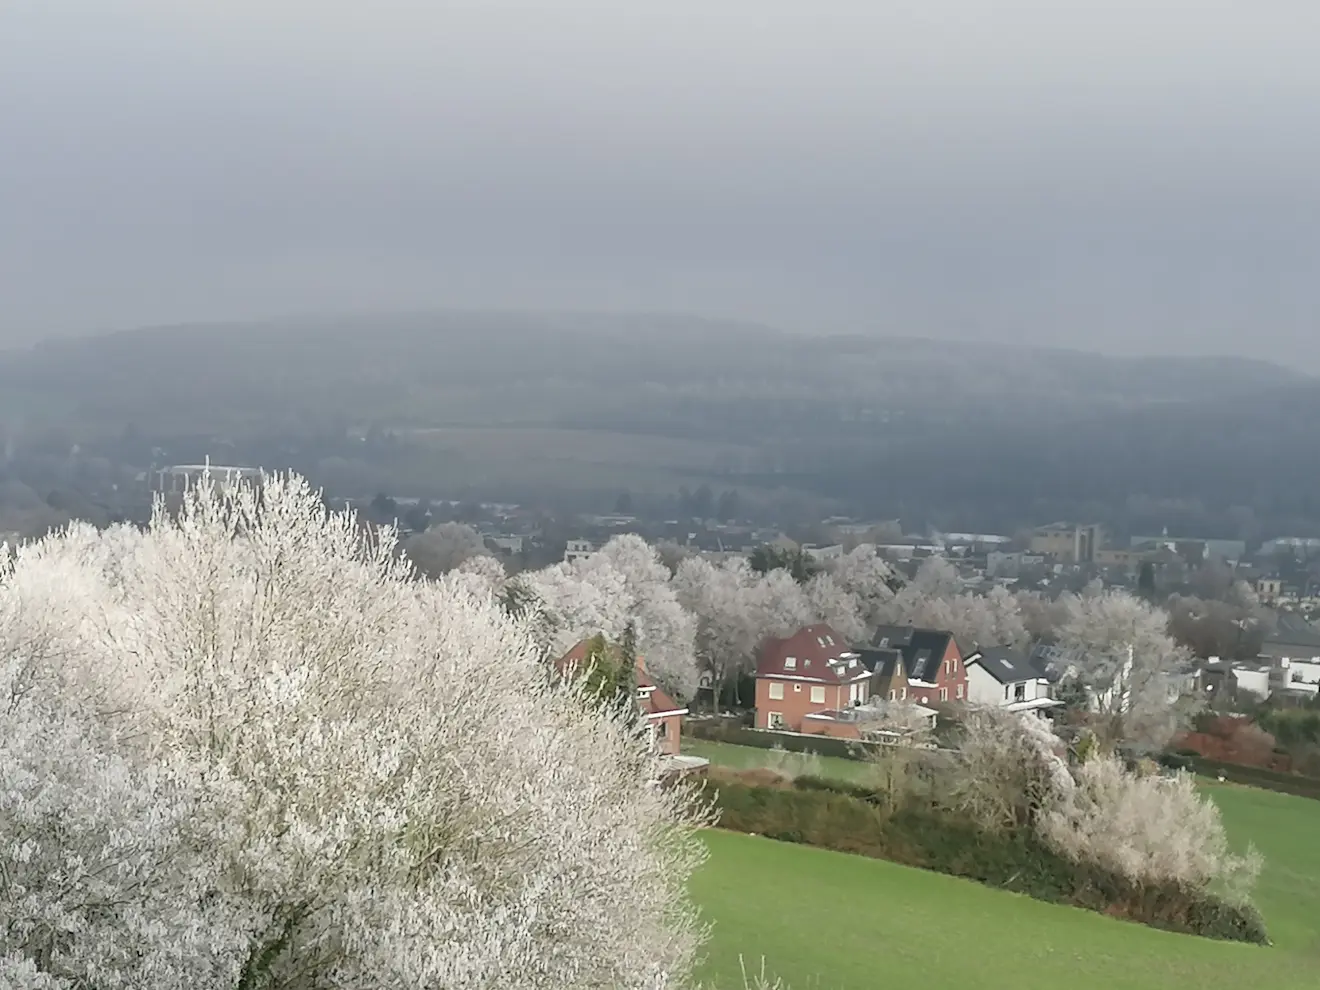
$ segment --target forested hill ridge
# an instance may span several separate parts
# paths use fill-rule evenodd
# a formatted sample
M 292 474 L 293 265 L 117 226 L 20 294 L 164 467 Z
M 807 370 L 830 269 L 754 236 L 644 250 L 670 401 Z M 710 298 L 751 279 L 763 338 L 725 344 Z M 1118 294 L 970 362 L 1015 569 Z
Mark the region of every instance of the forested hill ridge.
M 1085 518 L 1117 523 L 1296 530 L 1320 526 L 1320 478 L 1310 425 L 1320 420 L 1320 382 L 1292 369 L 1243 358 L 1109 356 L 1076 351 L 860 335 L 805 335 L 744 323 L 665 315 L 544 314 L 445 312 L 148 328 L 0 351 L 0 420 L 22 443 L 46 429 L 79 444 L 131 433 L 181 460 L 211 452 L 273 467 L 298 447 L 300 469 L 326 483 L 437 494 L 458 489 L 496 499 L 552 489 L 617 493 L 709 483 L 745 491 L 788 489 L 828 498 L 860 514 L 898 515 L 947 528 L 999 528 L 1052 518 Z M 370 462 L 335 439 L 362 435 L 375 428 L 414 445 Z
M 427 426 L 453 422 L 517 422 L 599 427 L 598 417 L 642 431 L 693 431 L 743 435 L 769 427 L 809 435 L 817 420 L 881 420 L 900 413 L 957 422 L 965 413 L 1016 420 L 1047 408 L 1056 416 L 1259 392 L 1306 380 L 1298 373 L 1266 362 L 1232 358 L 1125 358 L 1072 351 L 891 337 L 802 335 L 750 324 L 663 315 L 539 314 L 450 312 L 161 327 L 47 341 L 31 348 L 0 352 L 0 384 L 12 409 L 23 395 L 47 417 L 91 423 L 135 421 L 142 429 L 226 430 L 243 421 L 339 416 L 356 421 L 398 421 Z

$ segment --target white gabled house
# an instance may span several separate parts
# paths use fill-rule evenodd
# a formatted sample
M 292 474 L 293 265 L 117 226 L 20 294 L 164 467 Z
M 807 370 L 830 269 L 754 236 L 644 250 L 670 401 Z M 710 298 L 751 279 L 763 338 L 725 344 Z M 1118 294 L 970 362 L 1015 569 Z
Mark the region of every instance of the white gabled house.
M 991 705 L 1018 712 L 1032 711 L 1043 712 L 1063 705 L 1052 697 L 1052 685 L 1043 666 L 1032 656 L 1010 647 L 994 647 L 976 651 L 963 660 L 967 674 L 969 699 L 973 704 Z

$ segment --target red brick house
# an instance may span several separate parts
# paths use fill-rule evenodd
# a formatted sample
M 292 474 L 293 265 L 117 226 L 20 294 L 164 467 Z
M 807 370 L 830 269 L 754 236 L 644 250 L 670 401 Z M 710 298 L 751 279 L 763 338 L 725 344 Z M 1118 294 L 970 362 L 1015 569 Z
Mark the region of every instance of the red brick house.
M 850 708 L 864 703 L 870 696 L 871 672 L 863 666 L 857 653 L 852 651 L 829 625 L 819 624 L 803 628 L 788 638 L 767 640 L 761 647 L 756 676 L 756 727 L 801 732 L 804 717 L 813 713 Z
M 680 705 L 657 687 L 649 678 L 639 656 L 636 667 L 637 702 L 639 710 L 651 729 L 651 734 L 661 753 L 667 756 L 678 756 L 680 752 L 682 718 L 688 713 L 688 709 Z M 584 639 L 554 663 L 556 670 L 562 674 L 574 667 L 582 667 L 590 662 L 591 652 L 598 645 L 591 639 Z
M 908 626 L 882 626 L 874 634 L 871 647 L 860 650 L 861 663 L 873 674 L 872 692 L 879 697 L 894 701 L 910 701 L 922 705 L 946 702 L 962 702 L 968 700 L 968 681 L 962 653 L 952 632 Z

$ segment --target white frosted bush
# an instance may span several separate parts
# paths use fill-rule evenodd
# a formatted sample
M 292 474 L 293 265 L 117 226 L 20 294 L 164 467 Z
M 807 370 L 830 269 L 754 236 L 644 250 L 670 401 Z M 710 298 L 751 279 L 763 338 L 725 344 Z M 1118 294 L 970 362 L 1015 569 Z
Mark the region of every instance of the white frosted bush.
M 196 489 L 174 520 L 159 507 L 148 531 L 75 529 L 23 550 L 0 582 L 0 651 L 10 703 L 0 742 L 0 865 L 25 879 L 0 886 L 0 975 L 40 988 L 42 979 L 147 990 L 183 987 L 542 990 L 577 987 L 658 989 L 685 985 L 703 933 L 684 891 L 702 852 L 692 833 L 707 818 L 686 790 L 654 788 L 659 759 L 639 732 L 605 719 L 547 680 L 529 629 L 504 615 L 486 590 L 467 581 L 415 582 L 389 534 L 368 543 L 347 515 L 326 515 L 318 496 L 298 478 L 272 478 L 261 491 Z
M 1212 889 L 1238 904 L 1247 900 L 1260 866 L 1260 857 L 1253 851 L 1242 857 L 1231 853 L 1217 805 L 1197 791 L 1192 775 L 1183 773 L 1172 776 L 1134 774 L 1126 769 L 1120 760 L 1111 756 L 1096 756 L 1075 769 L 1076 786 L 1068 798 L 1053 805 L 1037 822 L 1042 838 L 1069 859 L 1096 863 L 1136 883 L 1173 883 L 1194 889 Z

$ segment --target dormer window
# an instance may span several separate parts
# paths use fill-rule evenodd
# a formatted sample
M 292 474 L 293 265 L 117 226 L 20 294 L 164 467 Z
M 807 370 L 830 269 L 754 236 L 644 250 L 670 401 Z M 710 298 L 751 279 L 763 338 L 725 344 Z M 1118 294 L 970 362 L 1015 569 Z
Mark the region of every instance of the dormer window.
M 797 665 L 797 658 L 790 656 L 785 658 L 784 663 L 784 668 L 788 670 L 796 669 Z

